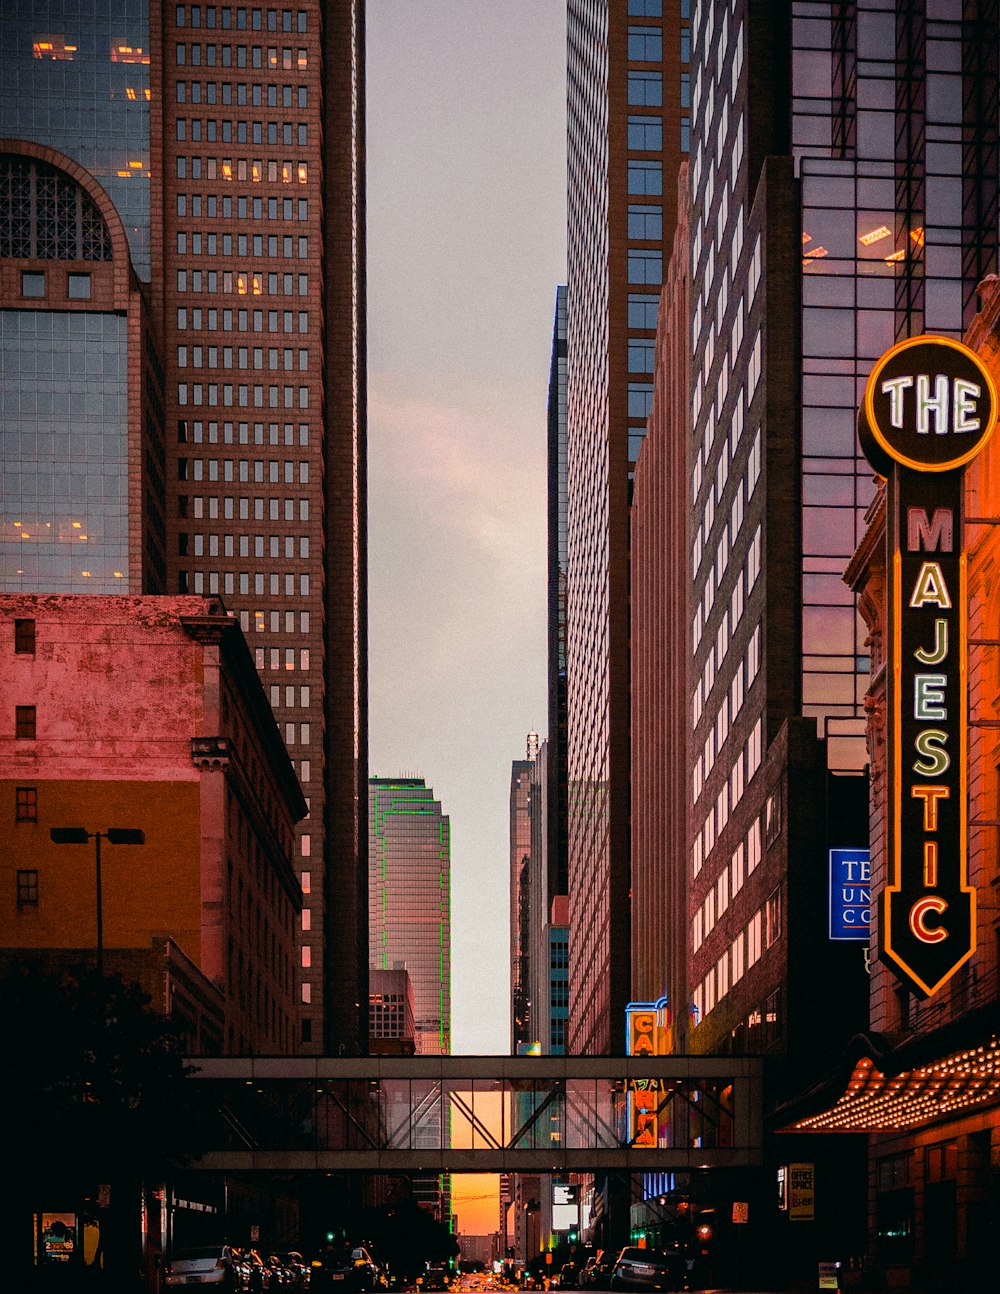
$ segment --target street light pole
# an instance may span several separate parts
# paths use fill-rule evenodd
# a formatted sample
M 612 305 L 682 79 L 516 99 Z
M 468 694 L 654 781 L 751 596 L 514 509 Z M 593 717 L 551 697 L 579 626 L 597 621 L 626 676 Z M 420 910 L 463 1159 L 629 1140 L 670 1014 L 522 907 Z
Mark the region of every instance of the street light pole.
M 81 827 L 50 828 L 50 840 L 56 844 L 85 844 L 93 838 L 95 845 L 96 885 L 96 903 L 97 971 L 99 980 L 103 982 L 103 910 L 101 856 L 101 840 L 106 839 L 110 844 L 145 845 L 145 835 L 142 829 L 112 828 L 92 833 Z

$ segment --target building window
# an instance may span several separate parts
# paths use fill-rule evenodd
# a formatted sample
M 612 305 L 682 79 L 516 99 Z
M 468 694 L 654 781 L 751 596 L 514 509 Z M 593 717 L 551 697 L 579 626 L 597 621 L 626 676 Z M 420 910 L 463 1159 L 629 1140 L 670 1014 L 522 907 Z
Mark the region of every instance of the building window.
M 663 191 L 662 166 L 661 162 L 630 160 L 627 165 L 628 183 L 628 194 L 635 196 L 661 196 Z
M 630 26 L 628 30 L 628 60 L 636 62 L 662 62 L 662 33 L 658 28 L 650 27 Z
M 37 822 L 38 818 L 37 787 L 16 787 L 16 822 Z
M 652 407 L 653 389 L 653 383 L 628 382 L 628 415 L 629 419 L 647 418 L 651 412 Z
M 662 237 L 662 206 L 658 204 L 630 204 L 628 208 L 628 238 L 640 241 L 660 241 Z
M 649 249 L 641 249 L 629 248 L 627 253 L 628 281 L 630 285 L 659 285 L 662 281 L 662 256 L 660 252 Z
M 627 81 L 628 106 L 662 107 L 662 74 L 658 72 L 629 71 Z
M 642 329 L 655 330 L 657 326 L 658 296 L 641 294 L 629 294 L 628 301 L 628 328 L 633 329 Z
M 629 372 L 653 374 L 655 367 L 655 343 L 652 339 L 638 338 L 628 338 L 628 360 Z
M 662 151 L 663 143 L 662 120 L 659 116 L 633 115 L 628 117 L 627 130 L 627 146 L 629 150 L 637 151 L 658 152 Z
M 36 638 L 35 631 L 35 621 L 31 619 L 15 618 L 15 654 L 34 655 Z
M 7 153 L 0 162 L 0 259 L 20 259 L 110 261 L 112 257 L 111 238 L 104 220 L 93 198 L 71 177 L 48 163 Z M 45 296 L 44 274 L 25 270 L 22 274 L 22 296 Z M 29 291 L 25 282 L 29 279 L 39 280 L 38 290 Z
M 89 273 L 68 273 L 68 298 L 75 300 L 91 300 L 91 277 Z
M 781 907 L 781 890 L 777 887 L 766 901 L 765 916 L 765 940 L 767 948 L 772 946 L 780 936 L 782 932 Z
M 17 869 L 17 902 L 19 907 L 38 905 L 38 871 L 33 869 Z
M 22 271 L 21 280 L 21 296 L 28 298 L 45 298 L 45 272 Z
M 16 722 L 15 733 L 16 738 L 23 739 L 34 739 L 36 735 L 36 706 L 15 706 L 15 718 Z

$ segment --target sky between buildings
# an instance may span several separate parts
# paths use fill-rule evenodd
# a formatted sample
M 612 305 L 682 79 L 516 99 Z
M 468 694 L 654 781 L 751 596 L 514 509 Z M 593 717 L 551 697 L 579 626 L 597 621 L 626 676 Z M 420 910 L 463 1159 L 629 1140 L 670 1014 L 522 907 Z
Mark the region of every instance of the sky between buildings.
M 565 275 L 565 0 L 367 0 L 367 65 L 370 651 L 371 774 L 423 775 L 452 821 L 453 1049 L 456 1053 L 503 1053 L 509 1049 L 508 881 L 508 798 L 511 759 L 522 758 L 529 727 L 545 736 L 545 442 L 547 390 L 555 289 Z M 495 1208 L 490 1208 L 481 1231 L 496 1229 Z M 478 1230 L 471 1215 L 462 1230 Z

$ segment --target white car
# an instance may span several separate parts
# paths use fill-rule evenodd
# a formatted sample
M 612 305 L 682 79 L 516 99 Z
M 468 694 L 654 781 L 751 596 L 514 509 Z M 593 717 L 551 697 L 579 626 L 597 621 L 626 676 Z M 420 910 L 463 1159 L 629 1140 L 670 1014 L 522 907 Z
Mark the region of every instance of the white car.
M 168 1288 L 189 1285 L 212 1286 L 227 1292 L 235 1290 L 235 1279 L 232 1254 L 228 1246 L 212 1246 L 179 1250 L 165 1268 L 165 1283 Z

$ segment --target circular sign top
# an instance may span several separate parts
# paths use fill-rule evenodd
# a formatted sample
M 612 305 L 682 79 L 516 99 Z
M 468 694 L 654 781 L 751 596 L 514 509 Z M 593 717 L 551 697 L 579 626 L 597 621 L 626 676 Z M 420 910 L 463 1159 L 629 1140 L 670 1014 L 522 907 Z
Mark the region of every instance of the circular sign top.
M 922 335 L 900 342 L 882 355 L 869 377 L 858 419 L 859 438 L 867 458 L 876 471 L 887 476 L 894 462 L 917 471 L 941 472 L 961 468 L 982 450 L 995 429 L 998 413 L 998 395 L 992 376 L 977 354 L 964 344 L 945 337 Z

